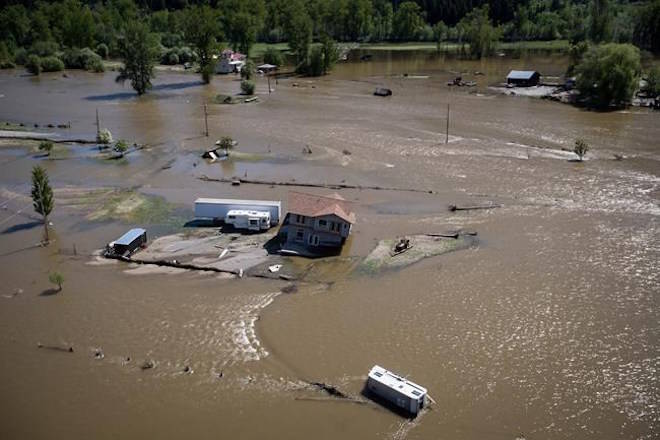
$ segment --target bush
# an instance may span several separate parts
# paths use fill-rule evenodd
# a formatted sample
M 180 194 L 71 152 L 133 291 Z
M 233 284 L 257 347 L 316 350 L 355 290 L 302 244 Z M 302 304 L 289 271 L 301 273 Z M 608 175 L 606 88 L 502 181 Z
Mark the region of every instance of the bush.
M 247 80 L 243 80 L 242 82 L 241 80 L 241 89 L 244 94 L 249 95 L 253 95 L 255 90 L 255 85 L 254 81 Z
M 100 130 L 98 134 L 96 139 L 97 143 L 107 145 L 112 143 L 114 141 L 113 140 L 111 132 L 107 129 L 105 128 Z
M 41 59 L 41 67 L 44 72 L 55 72 L 64 70 L 64 63 L 58 58 L 54 56 L 49 56 Z
M 165 53 L 161 59 L 161 64 L 168 65 L 174 65 L 179 64 L 180 60 L 178 54 L 178 52 L 176 48 L 172 49 L 171 49 Z
M 45 151 L 48 154 L 50 154 L 54 146 L 53 142 L 46 140 L 48 141 L 44 141 L 40 142 L 39 146 L 39 150 L 41 151 Z
M 180 45 L 183 41 L 181 35 L 173 33 L 165 33 L 161 35 L 161 44 L 166 47 L 169 48 L 174 48 Z
M 580 93 L 590 106 L 603 108 L 613 105 L 619 107 L 629 102 L 638 86 L 641 67 L 639 49 L 629 44 L 617 44 L 611 43 L 592 47 L 586 52 L 581 62 L 576 66 L 577 78 L 577 87 Z
M 5 61 L 0 61 L 0 69 L 12 69 L 16 67 L 16 64 L 13 62 L 9 60 L 3 60 Z
M 578 161 L 582 161 L 589 149 L 589 145 L 582 139 L 577 139 L 575 142 L 574 150 L 573 150 L 576 155 L 578 156 Z
M 192 62 L 196 61 L 196 56 L 194 52 L 191 48 L 187 46 L 183 46 L 178 49 L 178 52 L 179 62 L 183 64 L 183 63 Z
M 101 58 L 106 59 L 108 58 L 109 54 L 109 47 L 104 43 L 100 43 L 96 48 L 96 52 Z
M 57 52 L 59 48 L 58 44 L 53 41 L 38 41 L 33 43 L 29 50 L 29 53 L 36 55 L 40 57 L 54 56 Z
M 28 53 L 27 52 L 24 48 L 17 48 L 14 54 L 14 62 L 19 65 L 25 65 L 27 62 Z
M 280 66 L 283 65 L 283 57 L 280 51 L 272 47 L 268 47 L 264 53 L 263 58 L 264 63 Z
M 27 71 L 35 75 L 39 75 L 41 72 L 41 59 L 36 55 L 29 55 L 25 63 L 25 67 Z
M 256 68 L 255 63 L 251 60 L 249 58 L 241 69 L 240 74 L 241 78 L 244 80 L 250 81 L 254 79 L 256 72 Z
M 114 150 L 118 152 L 123 153 L 127 151 L 128 149 L 128 144 L 125 140 L 121 139 L 115 143 Z
M 63 59 L 66 68 L 73 69 L 80 69 L 98 72 L 104 71 L 101 57 L 89 48 L 79 49 L 76 48 L 65 51 Z
M 644 89 L 644 91 L 648 96 L 653 97 L 660 95 L 660 67 L 653 67 L 648 73 L 645 78 L 646 82 Z
M 323 75 L 323 53 L 321 47 L 316 46 L 312 48 L 306 73 L 311 76 L 319 76 Z

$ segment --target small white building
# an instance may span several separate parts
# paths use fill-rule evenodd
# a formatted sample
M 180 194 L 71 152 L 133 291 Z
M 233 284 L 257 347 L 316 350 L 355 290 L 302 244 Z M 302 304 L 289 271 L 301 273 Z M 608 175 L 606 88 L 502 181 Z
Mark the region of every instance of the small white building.
M 427 393 L 427 389 L 377 365 L 370 370 L 367 381 L 367 389 L 376 396 L 413 415 L 417 415 L 425 404 Z
M 239 73 L 244 65 L 245 63 L 246 56 L 238 52 L 234 52 L 230 49 L 226 49 L 218 56 L 213 56 L 216 61 L 215 69 L 215 73 L 223 74 L 234 73 Z

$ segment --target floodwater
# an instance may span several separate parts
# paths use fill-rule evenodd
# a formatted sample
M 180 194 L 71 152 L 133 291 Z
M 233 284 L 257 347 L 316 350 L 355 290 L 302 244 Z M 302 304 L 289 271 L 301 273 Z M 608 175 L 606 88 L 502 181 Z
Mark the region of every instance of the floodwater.
M 487 87 L 502 80 L 510 68 L 534 68 L 546 75 L 560 75 L 567 65 L 564 56 L 549 54 L 466 62 L 428 52 L 374 52 L 374 61 L 340 64 L 329 77 L 280 79 L 269 96 L 266 80 L 258 79 L 259 103 L 229 106 L 208 104 L 209 137 L 204 137 L 204 103 L 219 93 L 237 93 L 240 83 L 233 77 L 215 77 L 211 85 L 201 85 L 195 75 L 161 71 L 152 92 L 140 99 L 114 82 L 114 72 L 98 75 L 74 71 L 31 78 L 17 71 L 0 72 L 0 120 L 44 125 L 71 122 L 70 130 L 48 129 L 62 137 L 94 136 L 96 111 L 115 137 L 150 145 L 122 162 L 91 158 L 92 147 L 78 146 L 60 160 L 41 159 L 21 144 L 0 147 L 0 437 L 4 439 L 45 438 L 278 438 L 627 439 L 651 439 L 660 437 L 660 274 L 660 114 L 642 108 L 600 114 L 532 98 L 495 95 Z M 57 202 L 52 218 L 55 243 L 47 248 L 33 247 L 43 231 L 29 203 L 29 171 L 37 162 L 47 168 L 54 188 L 127 188 L 162 197 L 190 217 L 195 196 L 286 199 L 287 188 L 203 182 L 198 177 L 244 176 L 281 181 L 336 183 L 424 189 L 434 193 L 346 190 L 341 195 L 353 202 L 358 219 L 347 255 L 365 256 L 381 238 L 459 228 L 478 230 L 478 247 L 425 260 L 408 268 L 378 275 L 351 275 L 329 262 L 322 283 L 302 283 L 296 293 L 279 293 L 286 283 L 248 278 L 232 279 L 186 271 L 151 271 L 94 258 L 92 253 L 133 225 L 120 220 L 90 221 L 83 210 Z M 435 403 L 413 422 L 376 405 L 330 400 L 305 385 L 306 380 L 327 382 L 358 397 L 371 365 L 378 363 L 427 387 Z M 197 155 L 225 134 L 239 140 L 238 150 L 263 158 L 208 164 Z M 449 213 L 447 204 L 501 203 L 500 209 Z M 584 163 L 571 162 L 575 138 L 582 137 L 593 147 Z M 53 294 L 47 274 L 56 269 L 65 275 L 64 291 Z M 459 74 L 478 83 L 477 88 L 447 88 L 446 82 Z M 178 229 L 176 224 L 155 222 L 147 225 L 151 236 Z M 387 99 L 371 96 L 376 85 L 390 87 L 395 94 Z M 156 368 L 140 370 L 145 360 L 154 360 Z M 448 104 L 450 111 L 448 144 L 445 131 Z M 46 347 L 75 348 L 73 353 Z M 314 153 L 300 153 L 307 144 Z

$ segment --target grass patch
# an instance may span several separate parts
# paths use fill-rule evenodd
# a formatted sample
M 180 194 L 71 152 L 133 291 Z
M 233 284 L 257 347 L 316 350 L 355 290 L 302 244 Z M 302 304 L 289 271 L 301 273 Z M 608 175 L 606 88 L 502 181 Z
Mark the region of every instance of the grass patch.
M 265 156 L 261 154 L 255 153 L 250 153 L 232 150 L 230 150 L 228 159 L 231 160 L 243 162 L 256 162 L 264 160 Z
M 254 59 L 255 58 L 262 59 L 265 52 L 268 48 L 273 48 L 281 52 L 285 52 L 290 50 L 288 44 L 289 43 L 256 43 L 251 47 L 249 57 Z
M 502 42 L 498 44 L 497 48 L 501 50 L 547 50 L 560 51 L 567 50 L 570 45 L 568 40 L 553 40 L 549 41 L 531 41 L 509 42 Z M 433 51 L 437 50 L 437 46 L 436 42 L 402 42 L 398 43 L 373 43 L 361 44 L 358 48 L 369 50 L 410 51 Z M 463 45 L 453 42 L 443 42 L 440 47 L 440 52 L 451 52 L 458 51 Z M 470 46 L 466 44 L 465 46 L 466 50 Z
M 550 41 L 531 41 L 509 42 L 503 42 L 498 45 L 498 48 L 504 50 L 548 50 L 559 51 L 568 50 L 570 46 L 569 40 L 552 40 Z
M 174 206 L 161 197 L 144 195 L 133 190 L 114 190 L 101 196 L 101 201 L 97 195 L 91 195 L 87 198 L 79 201 L 80 204 L 88 203 L 94 205 L 94 209 L 91 213 L 87 215 L 87 219 L 99 221 L 106 220 L 121 220 L 129 223 L 150 224 L 170 224 L 179 223 L 183 220 L 172 216 Z

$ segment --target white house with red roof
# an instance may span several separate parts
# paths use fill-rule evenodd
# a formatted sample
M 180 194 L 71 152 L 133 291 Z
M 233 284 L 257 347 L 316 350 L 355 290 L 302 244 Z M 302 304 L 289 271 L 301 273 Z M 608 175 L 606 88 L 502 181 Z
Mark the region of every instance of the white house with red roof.
M 289 192 L 287 212 L 279 232 L 282 243 L 282 253 L 298 255 L 322 255 L 339 253 L 351 230 L 356 218 L 349 203 L 338 194 L 322 196 L 299 192 Z
M 214 56 L 214 59 L 216 59 L 215 73 L 227 74 L 228 73 L 238 73 L 245 64 L 246 56 L 238 52 L 235 52 L 230 49 L 226 49 L 218 56 Z

